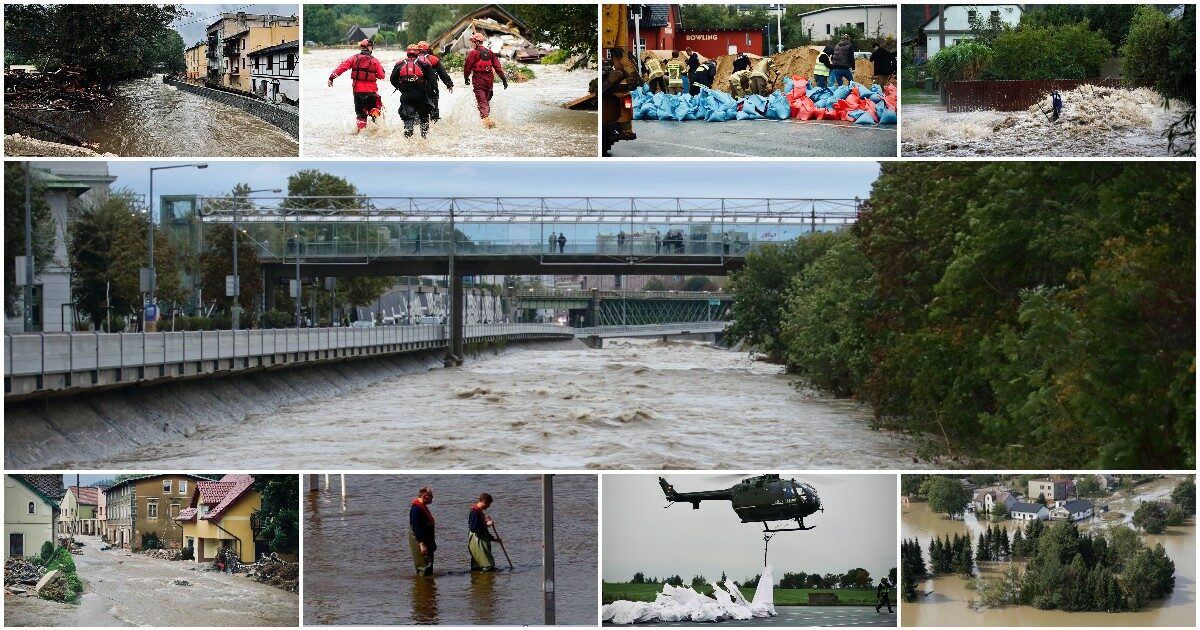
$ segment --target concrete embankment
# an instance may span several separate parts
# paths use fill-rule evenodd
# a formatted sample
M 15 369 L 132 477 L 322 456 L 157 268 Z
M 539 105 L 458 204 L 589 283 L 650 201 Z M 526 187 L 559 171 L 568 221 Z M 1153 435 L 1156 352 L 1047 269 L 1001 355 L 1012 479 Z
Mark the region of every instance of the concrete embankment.
M 11 469 L 46 469 L 84 464 L 100 459 L 109 459 L 164 441 L 180 441 L 237 424 L 252 415 L 269 414 L 284 407 L 337 396 L 390 378 L 442 368 L 443 350 L 439 349 L 237 375 L 233 378 L 210 378 L 5 404 L 5 467 Z M 569 340 L 511 342 L 496 355 L 525 350 L 576 350 L 582 347 L 581 341 Z M 404 409 L 396 409 L 396 422 L 404 422 Z M 492 352 L 468 360 L 485 362 Z
M 185 91 L 235 107 L 253 115 L 285 131 L 294 138 L 299 139 L 299 113 L 293 109 L 286 109 L 261 100 L 229 92 L 196 85 L 164 76 L 163 83 Z

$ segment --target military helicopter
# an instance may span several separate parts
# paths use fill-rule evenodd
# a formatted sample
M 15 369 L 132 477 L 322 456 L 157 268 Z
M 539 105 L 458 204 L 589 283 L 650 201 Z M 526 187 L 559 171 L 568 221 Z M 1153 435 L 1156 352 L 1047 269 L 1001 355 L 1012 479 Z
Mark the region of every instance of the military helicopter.
M 767 548 L 772 537 L 780 532 L 812 530 L 815 526 L 805 526 L 804 518 L 824 509 L 816 491 L 812 486 L 792 479 L 782 479 L 777 473 L 747 478 L 728 489 L 691 492 L 679 492 L 663 478 L 659 477 L 659 483 L 668 502 L 667 508 L 676 503 L 691 503 L 694 510 L 699 508 L 700 501 L 730 501 L 735 512 L 743 523 L 757 522 L 763 525 L 764 555 L 764 565 L 766 564 Z M 771 527 L 770 522 L 795 521 L 796 527 Z

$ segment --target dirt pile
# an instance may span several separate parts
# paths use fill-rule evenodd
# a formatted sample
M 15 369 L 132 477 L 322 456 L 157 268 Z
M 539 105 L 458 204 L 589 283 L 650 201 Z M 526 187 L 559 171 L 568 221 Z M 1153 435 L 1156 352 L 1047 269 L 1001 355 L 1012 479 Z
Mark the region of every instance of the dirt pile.
M 32 562 L 24 558 L 11 558 L 5 562 L 4 569 L 4 584 L 6 587 L 18 585 L 25 585 L 29 586 L 36 585 L 43 575 L 42 568 L 36 565 Z
M 824 46 L 805 46 L 786 50 L 771 57 L 780 73 L 780 77 L 772 89 L 783 90 L 783 78 L 798 75 L 811 79 L 814 65 Z M 732 74 L 734 55 L 723 55 L 715 59 L 717 66 L 713 87 L 722 91 L 727 91 L 729 74 Z M 873 65 L 868 59 L 855 59 L 854 77 L 857 81 L 869 87 L 873 79 Z M 756 55 L 746 54 L 752 61 L 762 58 Z
M 253 565 L 247 565 L 247 577 L 261 583 L 267 584 L 289 592 L 298 592 L 299 576 L 299 563 L 280 559 L 276 554 L 272 553 Z

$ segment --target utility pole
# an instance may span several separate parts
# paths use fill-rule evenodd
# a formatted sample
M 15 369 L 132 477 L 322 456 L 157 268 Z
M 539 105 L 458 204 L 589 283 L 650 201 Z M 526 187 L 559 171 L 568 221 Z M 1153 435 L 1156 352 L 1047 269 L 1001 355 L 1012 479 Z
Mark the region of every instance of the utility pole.
M 543 582 L 544 604 L 544 625 L 556 625 L 555 615 L 554 522 L 553 483 L 554 475 L 545 473 L 542 477 L 543 544 Z
M 23 328 L 26 333 L 32 332 L 33 322 L 33 286 L 34 264 L 32 250 L 31 172 L 30 161 L 25 161 L 24 166 L 24 210 L 25 266 L 24 309 L 24 324 Z

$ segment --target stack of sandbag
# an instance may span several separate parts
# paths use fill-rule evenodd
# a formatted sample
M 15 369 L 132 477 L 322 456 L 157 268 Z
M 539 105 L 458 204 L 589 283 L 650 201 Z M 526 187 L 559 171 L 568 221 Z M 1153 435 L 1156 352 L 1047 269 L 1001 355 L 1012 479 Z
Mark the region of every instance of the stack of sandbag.
M 776 91 L 765 97 L 755 94 L 749 95 L 739 100 L 722 91 L 701 86 L 698 95 L 683 94 L 651 93 L 646 85 L 641 86 L 632 92 L 634 118 L 640 120 L 667 120 L 678 121 L 701 120 L 711 122 L 766 119 L 831 120 L 853 121 L 857 124 L 893 124 L 897 121 L 895 85 L 867 87 L 857 83 L 836 88 L 813 88 L 804 76 L 785 77 L 784 91 Z

